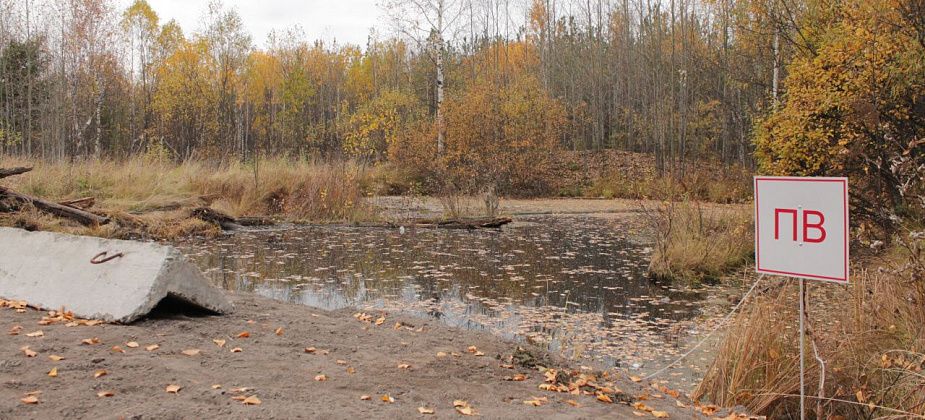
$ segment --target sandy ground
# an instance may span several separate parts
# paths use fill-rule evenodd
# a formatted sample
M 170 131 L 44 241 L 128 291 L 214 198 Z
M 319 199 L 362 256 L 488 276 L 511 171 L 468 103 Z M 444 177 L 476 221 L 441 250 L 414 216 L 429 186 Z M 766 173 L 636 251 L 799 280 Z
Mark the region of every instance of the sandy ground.
M 247 294 L 231 294 L 237 310 L 226 317 L 166 311 L 132 325 L 70 325 L 67 319 L 41 325 L 46 312 L 30 309 L 0 308 L 0 419 L 37 418 L 364 418 L 459 417 L 453 401 L 462 400 L 482 418 L 655 418 L 653 411 L 664 411 L 669 418 L 702 417 L 687 401 L 676 401 L 671 390 L 654 388 L 621 375 L 599 376 L 595 382 L 615 402 L 599 402 L 592 387 L 584 386 L 580 396 L 539 389 L 549 383 L 541 368 L 529 368 L 511 358 L 518 345 L 484 333 L 454 329 L 435 321 L 373 312 L 367 320 L 359 320 L 352 311 L 327 312 L 308 307 L 277 302 Z M 579 381 L 578 372 L 592 373 L 577 366 L 574 372 L 558 360 L 531 349 L 543 365 L 559 367 L 559 384 Z M 255 396 L 260 405 L 245 405 L 240 399 Z M 546 397 L 539 407 L 524 402 Z M 419 406 L 434 410 L 434 414 L 419 414 Z M 33 405 L 22 401 L 31 395 L 39 401 Z M 169 385 L 180 386 L 178 393 L 167 393 Z M 199 350 L 197 355 L 183 354 L 188 350 Z M 55 361 L 49 356 L 62 356 L 64 360 Z M 566 377 L 560 372 L 570 372 L 576 376 Z

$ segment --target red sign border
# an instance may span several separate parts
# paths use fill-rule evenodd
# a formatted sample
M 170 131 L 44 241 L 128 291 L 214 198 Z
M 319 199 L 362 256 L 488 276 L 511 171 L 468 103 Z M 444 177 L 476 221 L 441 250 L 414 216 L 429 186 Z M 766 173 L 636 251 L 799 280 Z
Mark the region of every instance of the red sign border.
M 849 284 L 849 243 L 848 239 L 849 229 L 848 194 L 848 179 L 843 177 L 786 177 L 754 176 L 754 183 L 755 203 L 754 207 L 755 225 L 755 246 L 756 272 L 774 275 L 784 275 L 794 277 L 799 277 L 814 280 L 828 281 L 844 285 Z M 760 241 L 759 202 L 758 185 L 759 181 L 786 182 L 832 182 L 841 183 L 843 187 L 844 231 L 844 278 L 833 277 L 802 273 L 795 273 L 769 269 L 760 267 Z

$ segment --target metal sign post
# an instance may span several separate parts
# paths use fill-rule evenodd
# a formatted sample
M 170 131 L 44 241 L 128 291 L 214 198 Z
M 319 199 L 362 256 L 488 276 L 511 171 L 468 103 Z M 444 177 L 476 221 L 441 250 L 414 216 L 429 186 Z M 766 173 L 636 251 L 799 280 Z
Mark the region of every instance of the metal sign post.
M 848 178 L 763 177 L 757 175 L 754 179 L 756 269 L 758 273 L 784 276 L 799 279 L 799 341 L 800 363 L 800 407 L 801 419 L 805 419 L 805 344 L 806 298 L 805 279 L 826 281 L 846 285 L 849 277 L 849 244 Z

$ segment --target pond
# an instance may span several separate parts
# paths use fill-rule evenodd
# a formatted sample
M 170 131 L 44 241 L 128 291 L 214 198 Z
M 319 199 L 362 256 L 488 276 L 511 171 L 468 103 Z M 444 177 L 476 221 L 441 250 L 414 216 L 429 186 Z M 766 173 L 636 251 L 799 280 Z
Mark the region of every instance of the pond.
M 604 366 L 620 366 L 643 373 L 654 370 L 678 354 L 690 337 L 716 320 L 724 308 L 721 289 L 684 290 L 651 281 L 645 274 L 652 245 L 627 216 L 557 216 L 523 216 L 501 230 L 466 230 L 399 229 L 332 226 L 290 226 L 240 232 L 215 239 L 190 239 L 178 245 L 214 283 L 226 289 L 248 291 L 276 299 L 327 309 L 355 308 L 359 311 L 389 310 L 436 318 L 452 326 L 490 331 L 508 338 L 539 344 L 578 362 L 592 360 Z

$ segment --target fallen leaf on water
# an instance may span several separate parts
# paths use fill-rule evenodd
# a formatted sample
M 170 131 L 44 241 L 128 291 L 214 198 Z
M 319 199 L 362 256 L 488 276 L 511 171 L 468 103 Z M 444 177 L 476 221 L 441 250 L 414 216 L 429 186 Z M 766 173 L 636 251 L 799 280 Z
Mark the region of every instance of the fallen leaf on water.
M 93 337 L 95 338 L 89 338 L 81 340 L 81 343 L 85 345 L 95 345 L 100 343 L 100 339 L 97 337 Z
M 64 360 L 65 358 L 61 356 L 55 355 L 48 355 L 49 359 L 56 362 L 59 361 Z
M 178 394 L 182 387 L 178 385 L 176 385 L 170 384 L 172 385 L 168 385 L 165 389 L 166 393 Z
M 94 373 L 94 378 L 98 378 L 106 375 L 109 373 L 105 370 L 99 370 Z
M 361 395 L 360 397 L 360 401 L 361 400 L 367 401 L 372 399 L 371 398 L 369 395 Z
M 28 357 L 36 357 L 37 353 L 29 348 L 29 346 L 25 346 L 21 348 L 21 351 Z
M 382 395 L 380 399 L 384 402 L 389 404 L 394 403 L 395 399 L 387 394 L 383 395 Z
M 226 343 L 226 340 L 222 339 L 215 339 L 211 340 L 218 346 L 223 348 Z
M 135 348 L 139 347 L 139 344 L 137 342 L 131 341 L 126 343 L 126 346 L 130 348 Z
M 323 374 L 319 374 L 314 377 L 314 380 L 317 381 L 322 382 L 327 380 L 328 378 L 327 376 Z
M 200 354 L 200 350 L 198 349 L 189 349 L 182 351 L 183 354 L 189 356 L 195 356 Z
M 244 405 L 259 405 L 262 403 L 260 399 L 255 395 L 246 398 L 242 401 Z
M 282 336 L 284 332 L 283 328 L 282 327 L 278 327 L 275 331 L 275 334 L 278 336 Z
M 663 411 L 659 411 L 653 410 L 651 413 L 654 417 L 659 418 L 669 418 L 669 416 L 667 412 Z
M 114 393 L 111 391 L 101 391 L 97 393 L 97 396 L 101 398 L 106 397 L 110 397 L 114 396 Z
M 25 404 L 38 404 L 39 401 L 36 395 L 31 395 L 21 399 L 20 401 Z
M 232 349 L 229 351 L 233 353 L 238 353 L 243 352 L 243 349 L 239 347 L 236 347 Z
M 643 380 L 640 377 L 636 376 L 632 376 L 630 377 L 631 381 L 636 382 L 640 382 Z
M 250 336 L 249 332 L 245 331 L 244 331 L 240 333 L 235 337 L 240 338 L 246 338 L 250 337 Z
M 39 337 L 43 337 L 44 335 L 43 331 L 39 330 L 34 332 L 26 334 L 27 337 L 31 337 L 34 338 Z
M 58 372 L 57 367 L 53 367 L 48 373 L 48 376 L 51 377 L 56 377 L 58 376 Z
M 434 414 L 435 412 L 433 409 L 425 407 L 418 407 L 418 412 L 421 414 Z
M 156 344 L 154 344 L 147 346 L 145 349 L 150 352 L 159 349 L 160 346 Z

